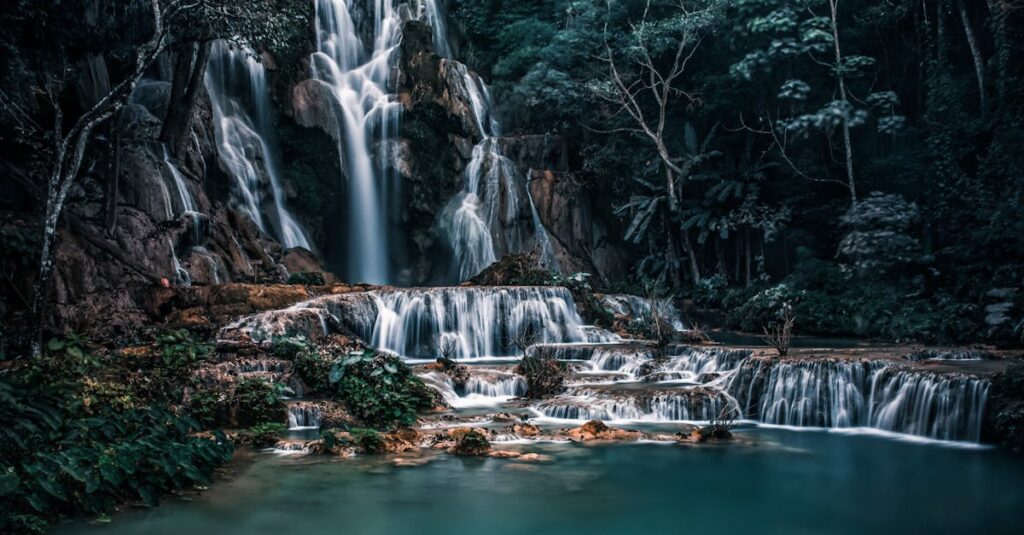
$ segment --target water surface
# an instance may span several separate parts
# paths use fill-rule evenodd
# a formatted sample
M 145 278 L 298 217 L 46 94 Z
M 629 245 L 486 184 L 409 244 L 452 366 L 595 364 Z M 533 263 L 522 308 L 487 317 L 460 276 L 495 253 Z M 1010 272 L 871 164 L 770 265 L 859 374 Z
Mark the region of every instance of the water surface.
M 566 444 L 529 445 L 525 448 L 550 454 L 556 461 L 541 465 L 494 459 L 465 459 L 442 455 L 424 466 L 398 468 L 385 458 L 363 457 L 353 460 L 262 455 L 233 479 L 219 483 L 192 502 L 170 501 L 158 508 L 115 515 L 110 526 L 69 525 L 59 532 L 69 534 L 155 534 L 207 533 L 248 535 L 300 533 L 458 535 L 542 533 L 573 534 L 697 533 L 1018 533 L 1024 514 L 1024 460 L 998 450 L 922 444 L 862 435 L 760 428 L 742 431 L 752 444 L 697 448 L 652 444 L 589 446 Z

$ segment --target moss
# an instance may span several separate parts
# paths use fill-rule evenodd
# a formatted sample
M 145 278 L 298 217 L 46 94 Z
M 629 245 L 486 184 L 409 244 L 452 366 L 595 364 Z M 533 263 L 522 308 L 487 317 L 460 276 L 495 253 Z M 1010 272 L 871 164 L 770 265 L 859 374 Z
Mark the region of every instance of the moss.
M 279 423 L 285 420 L 287 414 L 286 407 L 279 397 L 286 388 L 261 379 L 243 379 L 236 387 L 231 400 L 231 404 L 234 410 L 234 422 L 240 426 L 252 426 L 267 423 Z

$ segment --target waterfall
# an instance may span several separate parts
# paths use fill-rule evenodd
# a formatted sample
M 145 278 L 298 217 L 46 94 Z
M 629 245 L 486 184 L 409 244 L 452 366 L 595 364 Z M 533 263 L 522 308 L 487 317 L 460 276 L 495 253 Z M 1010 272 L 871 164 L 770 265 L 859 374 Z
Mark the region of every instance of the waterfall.
M 669 354 L 667 362 L 662 366 L 662 370 L 688 372 L 697 376 L 707 373 L 720 372 L 732 370 L 739 366 L 741 362 L 753 353 L 748 349 L 738 349 L 692 346 L 670 346 L 667 350 Z
M 888 368 L 876 374 L 871 384 L 868 425 L 880 429 L 947 440 L 979 440 L 990 385 L 990 381 L 961 375 L 945 375 L 907 371 Z
M 611 333 L 586 329 L 568 290 L 561 287 L 461 287 L 400 290 L 371 292 L 376 309 L 374 322 L 366 337 L 374 347 L 408 357 L 434 358 L 443 336 L 455 341 L 455 359 L 516 355 L 517 350 L 511 342 L 518 333 L 534 332 L 538 343 L 605 341 L 616 338 Z
M 653 303 L 651 299 L 627 294 L 606 294 L 601 296 L 602 302 L 613 314 L 639 320 L 648 321 L 655 311 L 677 331 L 684 331 L 685 327 L 678 309 L 667 299 L 655 299 Z
M 978 441 L 990 382 L 986 379 L 961 375 L 947 375 L 901 368 L 894 361 L 878 360 L 867 361 L 830 359 L 780 361 L 758 358 L 744 361 L 730 381 L 728 391 L 739 403 L 744 414 L 769 424 L 821 427 L 867 427 L 946 440 Z
M 439 0 L 425 0 L 424 6 L 427 22 L 431 26 L 435 50 L 439 56 L 446 58 L 452 58 L 451 48 L 447 36 L 447 25 L 445 19 L 445 15 L 438 4 Z
M 171 158 L 166 145 L 162 145 L 163 155 L 163 161 L 170 174 L 175 185 L 181 207 L 181 213 L 195 212 L 195 203 L 191 191 L 188 187 L 186 179 Z
M 275 235 L 286 248 L 298 247 L 311 248 L 304 231 L 284 206 L 284 193 L 276 160 L 278 152 L 274 133 L 269 90 L 264 65 L 255 59 L 253 52 L 232 47 L 224 41 L 216 41 L 212 48 L 205 81 L 212 105 L 213 120 L 219 158 L 228 174 L 234 177 L 236 200 L 262 231 Z M 264 213 L 268 214 L 273 232 L 269 231 Z
M 446 402 L 453 407 L 460 408 L 491 406 L 496 406 L 526 393 L 526 383 L 523 377 L 510 373 L 484 369 L 474 369 L 473 374 L 465 383 L 456 386 L 448 375 L 438 372 L 432 372 L 419 374 L 420 378 L 428 385 L 439 391 Z
M 576 390 L 570 395 L 557 397 L 540 403 L 535 409 L 544 416 L 559 419 L 584 420 L 598 419 L 603 420 L 680 421 L 709 421 L 720 415 L 732 403 L 728 397 L 719 392 L 703 388 L 694 388 L 650 391 L 610 391 L 594 388 L 582 388 Z
M 292 404 L 287 407 L 288 429 L 319 428 L 322 420 L 322 412 L 319 407 L 305 403 Z
M 310 59 L 312 79 L 321 81 L 329 89 L 334 101 L 340 159 L 348 181 L 348 279 L 355 282 L 384 283 L 389 279 L 388 242 L 385 195 L 388 188 L 396 188 L 393 177 L 385 176 L 383 161 L 373 162 L 374 150 L 380 150 L 378 156 L 383 160 L 386 143 L 396 133 L 401 106 L 389 91 L 391 80 L 391 58 L 401 39 L 401 20 L 393 0 L 376 0 L 373 4 L 371 21 L 363 21 L 350 12 L 350 0 L 315 0 L 316 51 Z M 363 24 L 372 24 L 372 42 L 368 48 L 361 39 L 357 21 Z
M 480 141 L 473 149 L 471 159 L 464 172 L 464 188 L 448 202 L 441 212 L 438 225 L 453 252 L 453 272 L 458 281 L 467 280 L 504 255 L 538 248 L 546 265 L 558 269 L 548 233 L 543 226 L 528 187 L 528 176 L 520 172 L 512 161 L 503 154 L 498 141 L 500 126 L 493 113 L 493 105 L 489 89 L 481 79 L 460 63 L 453 63 L 459 85 L 453 89 L 468 103 Z M 450 47 L 445 36 L 444 17 L 434 0 L 426 0 L 427 19 L 433 26 L 435 46 L 441 56 L 450 56 Z M 528 210 L 530 234 L 523 235 L 523 216 Z

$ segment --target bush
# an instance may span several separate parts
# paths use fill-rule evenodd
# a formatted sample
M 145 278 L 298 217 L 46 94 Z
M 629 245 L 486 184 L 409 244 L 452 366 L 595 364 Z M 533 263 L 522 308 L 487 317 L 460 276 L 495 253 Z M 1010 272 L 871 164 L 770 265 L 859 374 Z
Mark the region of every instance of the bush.
M 987 434 L 991 435 L 992 440 L 1017 453 L 1024 453 L 1024 362 L 1018 361 L 1009 364 L 1005 370 L 994 377 L 992 382 L 989 408 L 989 429 Z
M 205 429 L 210 429 L 225 425 L 229 422 L 230 415 L 228 409 L 230 401 L 226 392 L 218 390 L 205 390 L 196 392 L 189 397 L 189 414 Z
M 51 341 L 48 354 L 0 376 L 0 465 L 0 532 L 41 532 L 51 521 L 62 516 L 105 513 L 122 502 L 140 500 L 149 505 L 156 505 L 159 496 L 169 491 L 209 483 L 213 469 L 230 458 L 234 447 L 220 434 L 204 437 L 193 434 L 201 428 L 196 421 L 161 402 L 137 398 L 131 390 L 103 374 L 115 368 L 85 348 L 79 339 Z
M 282 385 L 276 384 L 260 379 L 245 378 L 238 383 L 232 397 L 231 404 L 234 409 L 234 420 L 237 425 L 245 427 L 266 423 L 281 423 L 287 416 L 286 408 L 280 397 L 287 392 L 287 388 Z
M 296 372 L 303 381 L 307 388 L 307 393 L 313 395 L 330 395 L 333 389 L 329 380 L 330 370 L 338 362 L 339 358 L 332 355 L 325 349 L 321 349 L 310 343 L 303 337 L 293 337 L 289 338 L 275 338 L 273 342 L 273 351 L 277 357 L 293 361 Z
M 566 372 L 565 364 L 557 359 L 534 356 L 524 356 L 517 367 L 515 372 L 524 376 L 527 384 L 525 397 L 537 399 L 554 395 L 562 391 L 564 384 Z
M 351 413 L 369 426 L 380 429 L 388 429 L 403 425 L 411 425 L 415 422 L 419 411 L 431 408 L 439 402 L 439 395 L 411 373 L 410 368 L 394 355 L 365 350 L 359 353 L 347 355 L 333 365 L 329 372 L 328 380 L 334 387 L 335 397 L 345 403 Z
M 240 434 L 239 439 L 241 443 L 251 447 L 257 448 L 273 446 L 283 437 L 287 429 L 285 425 L 280 423 L 262 423 L 254 426 Z
M 694 290 L 694 303 L 698 306 L 706 308 L 717 308 L 721 306 L 722 302 L 725 297 L 728 290 L 728 278 L 720 273 L 713 276 L 703 278 Z

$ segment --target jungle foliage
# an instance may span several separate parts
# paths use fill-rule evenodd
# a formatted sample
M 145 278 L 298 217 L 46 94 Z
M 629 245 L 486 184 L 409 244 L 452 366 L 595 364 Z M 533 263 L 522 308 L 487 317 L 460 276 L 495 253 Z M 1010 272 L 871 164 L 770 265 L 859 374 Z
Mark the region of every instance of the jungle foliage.
M 507 131 L 559 134 L 568 142 L 573 171 L 600 204 L 611 204 L 622 219 L 626 245 L 636 251 L 635 277 L 659 280 L 681 295 L 730 311 L 731 325 L 760 333 L 764 319 L 758 310 L 776 293 L 800 293 L 796 329 L 801 333 L 850 334 L 928 341 L 960 341 L 978 337 L 1018 344 L 1024 334 L 1024 296 L 1018 291 L 1024 272 L 1024 85 L 1018 65 L 1024 55 L 1023 9 L 1008 2 L 837 0 L 486 0 L 452 0 L 450 10 L 464 36 L 459 55 L 491 82 Z M 986 308 L 996 300 L 1012 303 L 1010 314 L 986 319 Z

